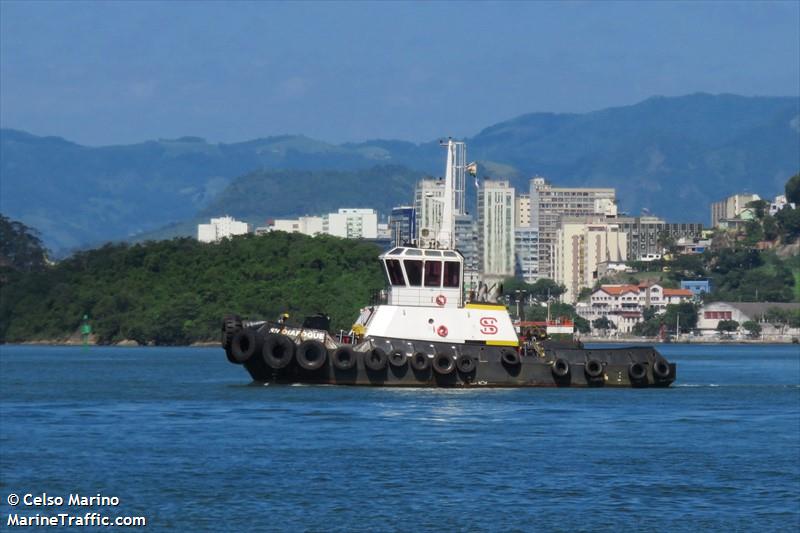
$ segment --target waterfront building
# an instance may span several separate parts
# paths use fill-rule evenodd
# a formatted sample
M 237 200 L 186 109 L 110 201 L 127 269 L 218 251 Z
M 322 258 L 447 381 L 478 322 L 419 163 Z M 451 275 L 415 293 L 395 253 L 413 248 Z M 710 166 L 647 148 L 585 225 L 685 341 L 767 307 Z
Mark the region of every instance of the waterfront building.
M 388 222 L 390 237 L 393 246 L 402 246 L 411 243 L 416 237 L 415 210 L 413 206 L 397 206 L 392 209 Z
M 770 310 L 775 309 L 789 313 L 800 314 L 800 303 L 756 302 L 714 302 L 703 304 L 698 313 L 698 322 L 697 327 L 701 334 L 712 335 L 717 334 L 717 326 L 721 320 L 733 320 L 741 324 L 748 321 L 757 322 L 762 328 L 762 335 L 795 335 L 800 334 L 800 328 L 792 328 L 787 324 L 775 324 L 769 321 Z
M 683 239 L 692 242 L 701 239 L 703 235 L 703 223 L 669 223 L 657 217 L 651 216 L 640 216 L 636 217 L 618 216 L 608 221 L 618 224 L 621 230 L 626 234 L 628 243 L 628 260 L 648 261 L 660 256 L 663 251 L 662 237 L 667 236 L 676 241 Z
M 603 285 L 593 291 L 588 304 L 579 304 L 575 307 L 579 315 L 591 322 L 604 316 L 615 325 L 615 330 L 619 333 L 631 333 L 634 326 L 643 320 L 644 309 L 653 308 L 657 314 L 665 311 L 667 305 L 683 303 L 692 299 L 693 293 L 687 289 L 675 289 L 665 288 L 658 284 L 641 283 L 637 285 L 627 285 L 615 284 Z
M 581 290 L 592 287 L 598 279 L 598 265 L 605 262 L 624 262 L 627 258 L 627 243 L 626 234 L 620 230 L 618 225 L 605 222 L 604 217 L 584 217 L 582 218 L 562 218 L 560 226 L 556 232 L 555 242 L 552 248 L 551 266 L 552 280 L 567 287 L 562 299 L 567 302 L 575 303 Z M 540 255 L 540 270 L 542 264 Z
M 323 217 L 323 233 L 339 237 L 353 239 L 376 239 L 378 236 L 378 217 L 377 213 L 374 209 L 342 208 L 336 213 L 332 213 L 328 214 Z
M 506 277 L 513 276 L 515 271 L 514 213 L 515 205 L 515 191 L 506 180 L 493 180 L 485 179 L 478 190 L 478 243 L 482 274 L 485 279 L 500 279 Z
M 236 220 L 228 215 L 220 218 L 211 218 L 209 224 L 199 224 L 197 228 L 197 237 L 198 241 L 207 243 L 220 241 L 221 239 L 230 237 L 236 235 L 241 235 L 249 233 L 249 224 Z
M 711 203 L 711 225 L 715 228 L 724 226 L 720 223 L 725 220 L 735 219 L 739 218 L 745 210 L 748 203 L 753 201 L 760 200 L 759 195 L 755 194 L 744 193 L 733 195 L 717 202 Z
M 551 254 L 562 217 L 582 217 L 599 215 L 612 217 L 617 215 L 615 188 L 589 188 L 555 187 L 542 177 L 536 176 L 530 180 L 529 206 L 530 210 L 530 225 L 538 228 L 538 278 L 553 278 Z M 516 216 L 521 220 L 526 216 L 521 213 Z M 524 204 L 520 202 L 519 209 L 524 209 Z

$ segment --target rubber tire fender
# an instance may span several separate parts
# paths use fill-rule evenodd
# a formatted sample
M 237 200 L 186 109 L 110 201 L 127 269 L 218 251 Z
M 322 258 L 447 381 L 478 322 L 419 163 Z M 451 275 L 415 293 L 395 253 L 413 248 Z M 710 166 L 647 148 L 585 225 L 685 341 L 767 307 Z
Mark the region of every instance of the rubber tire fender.
M 670 374 L 670 367 L 668 362 L 662 357 L 657 357 L 653 364 L 653 376 L 658 380 L 665 380 L 669 378 Z
M 433 358 L 433 368 L 439 375 L 447 375 L 453 372 L 456 367 L 455 357 L 451 353 L 441 352 L 435 354 Z
M 327 359 L 327 351 L 325 347 L 320 341 L 314 340 L 306 340 L 301 343 L 297 349 L 296 355 L 296 359 L 300 367 L 306 370 L 312 371 L 321 368 L 325 363 Z
M 569 375 L 570 371 L 570 362 L 563 358 L 557 358 L 554 362 L 552 367 L 552 371 L 553 375 L 557 378 L 565 378 Z
M 232 361 L 238 364 L 242 364 L 250 360 L 255 353 L 260 350 L 263 342 L 263 336 L 255 330 L 250 328 L 239 330 L 233 337 L 230 349 Z
M 242 321 L 240 317 L 236 315 L 229 315 L 224 317 L 221 326 L 221 343 L 224 349 L 229 350 L 234 334 L 243 328 Z
M 357 362 L 357 354 L 351 346 L 341 346 L 334 351 L 331 357 L 331 362 L 336 369 L 343 370 L 349 370 L 356 366 Z
M 508 350 L 502 350 L 500 358 L 503 365 L 513 367 L 517 366 L 521 364 L 521 359 L 518 353 L 514 351 Z
M 477 361 L 475 357 L 471 355 L 467 354 L 461 354 L 456 361 L 456 365 L 459 371 L 464 374 L 469 374 L 475 371 L 477 367 Z
M 382 370 L 386 367 L 388 358 L 386 352 L 382 349 L 377 347 L 364 354 L 364 363 L 366 368 L 373 371 L 378 371 Z
M 601 362 L 596 359 L 588 359 L 585 364 L 584 371 L 587 377 L 591 379 L 596 379 L 602 376 L 603 372 L 603 366 Z
M 645 366 L 640 362 L 632 362 L 628 368 L 628 375 L 632 382 L 639 382 L 645 380 L 647 375 L 647 370 Z
M 296 346 L 294 342 L 288 336 L 273 333 L 266 336 L 262 349 L 262 358 L 269 368 L 276 369 L 284 368 L 290 364 L 295 354 Z
M 430 365 L 430 358 L 423 352 L 415 352 L 411 358 L 410 363 L 413 369 L 419 371 L 423 371 L 428 369 Z
M 405 353 L 399 350 L 395 350 L 390 353 L 388 357 L 389 364 L 394 367 L 399 368 L 403 367 L 408 363 L 408 359 Z

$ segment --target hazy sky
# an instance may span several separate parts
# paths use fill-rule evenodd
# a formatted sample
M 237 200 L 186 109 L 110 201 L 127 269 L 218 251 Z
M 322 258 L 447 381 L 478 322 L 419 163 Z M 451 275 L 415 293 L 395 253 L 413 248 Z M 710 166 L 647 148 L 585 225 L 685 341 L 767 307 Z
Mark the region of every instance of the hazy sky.
M 579 112 L 634 103 L 653 95 L 680 95 L 698 91 L 750 95 L 800 95 L 800 2 L 670 2 L 400 3 L 132 2 L 22 2 L 2 0 L 0 4 L 0 124 L 38 134 L 58 135 L 86 144 L 131 143 L 153 138 L 198 135 L 214 141 L 234 141 L 285 133 L 301 133 L 332 142 L 386 138 L 424 141 L 446 135 L 467 136 L 501 120 L 534 111 Z

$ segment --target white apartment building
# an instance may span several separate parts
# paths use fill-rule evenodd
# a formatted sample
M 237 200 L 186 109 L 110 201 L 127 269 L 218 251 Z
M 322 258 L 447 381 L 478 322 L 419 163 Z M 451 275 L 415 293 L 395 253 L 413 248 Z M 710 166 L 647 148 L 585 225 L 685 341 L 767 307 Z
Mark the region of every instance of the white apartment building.
M 539 265 L 538 256 L 539 249 L 538 228 L 527 226 L 517 226 L 514 231 L 515 239 L 515 273 L 517 277 L 521 278 L 527 283 L 534 283 L 538 278 L 538 269 Z
M 306 235 L 313 236 L 323 233 L 323 217 L 313 216 L 305 216 L 297 219 L 277 219 L 273 220 L 268 224 L 267 231 L 283 231 L 289 233 L 301 233 Z
M 575 303 L 581 290 L 593 286 L 598 277 L 598 265 L 605 262 L 624 262 L 627 258 L 627 240 L 626 235 L 617 224 L 606 223 L 602 217 L 590 218 L 563 218 L 556 234 L 555 243 L 552 249 L 551 267 L 552 279 L 566 287 L 566 291 L 563 297 L 566 302 Z
M 423 247 L 431 243 L 441 226 L 443 213 L 444 180 L 431 178 L 419 180 L 415 189 L 415 196 L 414 205 L 417 235 L 414 236 Z
M 788 201 L 785 195 L 779 195 L 774 197 L 774 201 L 770 203 L 769 210 L 769 215 L 774 216 L 781 210 L 787 206 L 789 206 L 793 209 L 796 208 L 795 204 Z
M 378 216 L 376 211 L 373 209 L 340 208 L 337 213 L 331 213 L 324 216 L 322 224 L 322 232 L 339 237 L 353 239 L 376 239 L 378 235 Z
M 228 238 L 235 235 L 241 235 L 249 233 L 249 225 L 244 222 L 238 221 L 228 215 L 220 218 L 211 218 L 209 224 L 199 224 L 197 230 L 197 237 L 198 241 L 208 243 L 217 242 L 224 238 Z
M 617 215 L 615 188 L 584 188 L 556 187 L 547 182 L 544 178 L 537 176 L 530 180 L 530 225 L 539 228 L 538 278 L 553 278 L 552 266 L 553 262 L 551 256 L 561 219 L 567 217 L 606 216 L 611 217 Z M 518 219 L 522 220 L 525 216 L 518 213 Z M 521 202 L 520 209 L 525 208 Z
M 486 179 L 478 190 L 478 211 L 479 253 L 482 265 L 481 270 L 484 278 L 501 278 L 513 276 L 515 271 L 515 238 L 514 229 L 515 191 L 506 180 L 490 180 Z

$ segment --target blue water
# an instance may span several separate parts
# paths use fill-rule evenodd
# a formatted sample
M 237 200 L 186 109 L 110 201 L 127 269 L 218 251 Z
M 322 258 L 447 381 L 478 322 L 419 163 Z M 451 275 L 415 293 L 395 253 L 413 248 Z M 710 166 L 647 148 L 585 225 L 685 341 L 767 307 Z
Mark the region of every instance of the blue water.
M 662 353 L 678 364 L 678 381 L 672 389 L 634 390 L 592 389 L 537 389 L 464 391 L 295 386 L 250 386 L 244 369 L 229 364 L 220 349 L 0 347 L 0 493 L 3 530 L 11 508 L 6 502 L 8 493 L 100 494 L 120 497 L 119 507 L 100 509 L 105 514 L 147 516 L 148 530 L 223 531 L 400 531 L 661 530 L 665 531 L 794 530 L 800 526 L 800 349 L 796 346 L 718 346 L 670 345 Z

